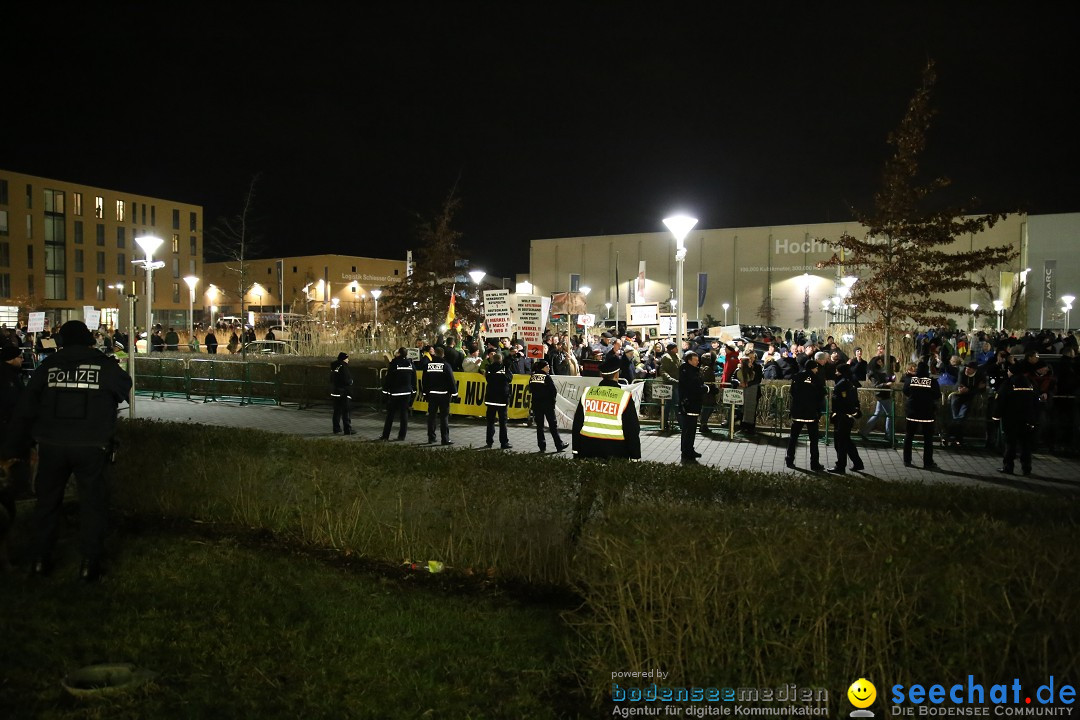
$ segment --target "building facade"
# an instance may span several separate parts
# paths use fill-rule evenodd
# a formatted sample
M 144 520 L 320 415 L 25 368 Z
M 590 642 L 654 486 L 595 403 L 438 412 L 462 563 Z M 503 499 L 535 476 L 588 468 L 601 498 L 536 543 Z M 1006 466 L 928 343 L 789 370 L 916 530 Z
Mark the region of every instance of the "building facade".
M 778 325 L 785 328 L 818 327 L 853 320 L 856 312 L 843 304 L 844 277 L 858 277 L 857 268 L 816 268 L 817 263 L 831 258 L 834 250 L 823 241 L 838 239 L 844 232 L 863 237 L 867 230 L 854 221 L 818 224 L 693 230 L 686 238 L 683 293 L 686 318 L 690 323 L 710 315 L 719 322 Z M 675 242 L 668 232 L 533 240 L 530 245 L 530 272 L 517 278 L 530 283 L 538 295 L 591 288 L 587 297 L 588 311 L 600 318 L 615 318 L 626 319 L 628 302 L 659 302 L 663 313 L 677 296 Z M 1064 319 L 1058 295 L 1080 295 L 1080 263 L 1069 260 L 1080 235 L 1080 213 L 1034 216 L 1014 214 L 985 232 L 955 240 L 954 247 L 957 251 L 1009 244 L 1018 250 L 1017 259 L 1007 267 L 986 268 L 981 274 L 993 288 L 994 297 L 977 297 L 967 291 L 951 293 L 944 299 L 959 306 L 980 305 L 977 327 L 995 327 L 996 318 L 991 301 L 998 300 L 1007 308 L 1017 304 L 1030 327 L 1060 327 Z M 1035 294 L 1047 260 L 1053 285 L 1043 292 L 1045 303 Z M 968 327 L 969 317 L 956 317 L 959 327 Z
M 371 293 L 403 279 L 406 273 L 406 259 L 398 260 L 342 255 L 315 255 L 268 259 L 248 260 L 242 265 L 235 261 L 206 263 L 202 289 L 197 295 L 195 306 L 209 320 L 212 311 L 215 317 L 238 317 L 241 311 L 241 294 L 245 313 L 267 316 L 291 313 L 359 322 L 368 322 L 374 319 L 375 299 Z
M 5 322 L 17 307 L 22 318 L 27 311 L 45 311 L 48 323 L 54 327 L 70 319 L 83 319 L 85 306 L 100 310 L 103 324 L 127 326 L 124 292 L 135 280 L 140 306 L 145 299 L 144 270 L 131 263 L 145 257 L 134 239 L 144 235 L 155 235 L 164 241 L 153 258 L 166 264 L 154 274 L 152 305 L 155 323 L 185 325 L 190 295 L 182 277 L 201 273 L 203 249 L 203 209 L 197 205 L 0 170 L 0 306 L 5 307 Z M 137 319 L 145 318 L 145 309 L 136 310 Z

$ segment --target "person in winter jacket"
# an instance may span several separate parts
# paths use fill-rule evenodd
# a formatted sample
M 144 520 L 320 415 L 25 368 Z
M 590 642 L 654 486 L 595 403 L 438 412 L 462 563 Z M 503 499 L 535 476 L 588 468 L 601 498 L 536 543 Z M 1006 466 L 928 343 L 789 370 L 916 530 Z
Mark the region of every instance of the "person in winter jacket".
M 409 410 L 416 392 L 416 372 L 405 348 L 401 347 L 397 351 L 394 358 L 390 361 L 383 382 L 383 392 L 387 397 L 386 417 L 381 440 L 390 440 L 390 435 L 395 419 L 399 420 L 399 429 L 397 440 L 402 441 L 407 436 Z
M 1040 414 L 1038 389 L 1033 386 L 1030 376 L 1014 363 L 1008 366 L 1008 378 L 1000 389 L 996 406 L 997 418 L 1002 423 L 1006 444 L 1002 467 L 998 471 L 1007 474 L 1013 474 L 1016 457 L 1019 451 L 1022 472 L 1026 476 L 1032 473 L 1032 444 Z
M 445 347 L 439 346 L 433 348 L 433 358 L 425 365 L 422 376 L 422 390 L 428 404 L 427 423 L 427 441 L 433 444 L 436 440 L 435 432 L 436 420 L 438 417 L 442 445 L 451 445 L 448 419 L 452 398 L 457 396 L 456 383 L 450 361 L 446 357 Z
M 557 452 L 562 452 L 570 445 L 563 442 L 558 430 L 555 413 L 556 400 L 558 393 L 555 384 L 550 375 L 550 364 L 545 360 L 538 360 L 534 363 L 529 385 L 531 396 L 531 404 L 536 424 L 538 449 L 542 452 L 546 452 L 545 421 L 554 442 Z
M 486 388 L 485 403 L 487 411 L 486 448 L 492 448 L 495 434 L 494 426 L 497 417 L 499 424 L 499 436 L 501 449 L 511 449 L 507 431 L 507 409 L 510 396 L 510 389 L 513 373 L 512 369 L 505 363 L 499 353 L 493 353 L 486 371 Z
M 700 358 L 696 352 L 690 350 L 684 354 L 684 363 L 680 366 L 679 385 L 681 404 L 681 461 L 685 464 L 699 464 L 697 459 L 701 454 L 695 451 L 694 446 L 703 399 L 715 390 L 715 386 L 708 385 L 702 380 L 699 368 Z
M 903 450 L 904 466 L 912 467 L 912 445 L 915 434 L 920 433 L 923 439 L 923 468 L 934 469 L 938 466 L 933 462 L 933 447 L 934 427 L 938 409 L 941 403 L 941 393 L 938 380 L 930 376 L 928 363 L 924 361 L 917 364 L 914 375 L 909 374 L 904 377 L 903 388 L 905 403 L 906 429 Z
M 334 434 L 343 432 L 346 436 L 352 434 L 350 409 L 349 405 L 351 388 L 353 381 L 348 365 L 349 355 L 342 351 L 330 365 L 331 375 L 331 389 L 330 393 L 333 405 L 332 429 Z
M 825 352 L 818 352 L 813 359 L 806 363 L 805 369 L 800 372 L 792 379 L 790 407 L 791 417 L 791 428 L 785 461 L 788 468 L 795 468 L 795 454 L 799 437 L 804 427 L 808 431 L 811 462 L 810 469 L 815 472 L 825 471 L 825 467 L 820 463 L 818 443 L 819 436 L 818 421 L 823 411 L 827 391 L 824 378 L 819 375 L 828 357 Z
M 837 457 L 835 466 L 829 469 L 830 473 L 845 475 L 848 460 L 851 460 L 851 469 L 856 472 L 863 470 L 864 466 L 857 449 L 851 438 L 852 429 L 856 419 L 862 415 L 858 394 L 859 382 L 852 377 L 852 366 L 848 364 L 841 364 L 836 367 L 836 380 L 833 388 L 831 409 L 832 419 L 835 425 L 835 449 Z

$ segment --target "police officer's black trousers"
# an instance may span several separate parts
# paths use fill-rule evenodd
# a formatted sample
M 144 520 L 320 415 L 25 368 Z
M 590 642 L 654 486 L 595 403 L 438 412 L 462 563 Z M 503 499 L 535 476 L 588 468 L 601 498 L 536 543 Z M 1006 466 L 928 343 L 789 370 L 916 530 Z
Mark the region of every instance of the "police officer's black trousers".
M 1009 472 L 1013 471 L 1016 458 L 1018 451 L 1023 472 L 1030 473 L 1032 465 L 1032 449 L 1034 429 L 1030 426 L 1025 424 L 1019 424 L 1015 426 L 1005 425 L 1005 442 L 1006 447 L 1003 459 L 1003 469 Z
M 342 395 L 332 396 L 333 406 L 333 411 L 332 428 L 335 433 L 343 429 L 347 433 L 351 432 L 351 418 L 349 402 L 349 398 L 347 394 L 340 394 Z
M 851 439 L 851 435 L 854 423 L 854 419 L 845 414 L 838 414 L 836 418 L 834 444 L 837 457 L 835 467 L 841 470 L 846 469 L 849 458 L 853 467 L 862 467 L 863 463 L 856 447 Z
M 75 474 L 79 503 L 79 545 L 84 560 L 95 562 L 101 559 L 107 526 L 107 507 L 108 497 L 105 474 L 107 455 L 105 447 L 66 446 L 42 444 L 39 449 L 39 463 L 36 484 L 36 504 L 33 514 L 34 535 L 33 550 L 35 558 L 48 559 L 56 542 L 64 493 L 69 477 Z
M 427 434 L 429 442 L 434 442 L 436 438 L 435 433 L 436 421 L 438 417 L 442 443 L 449 441 L 449 424 L 448 420 L 451 400 L 449 393 L 441 395 L 428 395 Z
M 911 464 L 913 440 L 916 433 L 921 433 L 923 440 L 923 467 L 933 465 L 933 453 L 934 421 L 922 422 L 914 421 L 909 418 L 907 422 L 903 447 L 903 459 L 905 464 Z
M 818 444 L 819 440 L 819 430 L 817 421 L 812 422 L 797 420 L 793 420 L 790 433 L 786 456 L 786 460 L 790 462 L 794 462 L 799 437 L 804 427 L 807 431 L 809 438 L 809 445 L 811 462 L 811 466 L 815 467 L 820 465 Z
M 503 446 L 509 445 L 507 429 L 507 407 L 504 405 L 499 406 L 491 405 L 487 405 L 487 418 L 486 441 L 487 445 L 493 445 L 495 431 L 494 428 L 496 418 L 498 419 L 500 444 Z
M 411 395 L 392 395 L 388 397 L 386 418 L 382 435 L 382 439 L 388 440 L 395 418 L 400 421 L 398 437 L 399 440 L 404 440 L 406 436 L 408 424 L 408 414 L 413 396 Z
M 562 440 L 558 430 L 554 407 L 550 407 L 542 410 L 534 407 L 534 415 L 536 424 L 537 436 L 537 443 L 540 450 L 546 450 L 545 429 L 545 421 L 555 444 L 557 448 L 566 446 Z
M 696 458 L 694 446 L 698 427 L 699 413 L 691 413 L 683 412 L 680 417 L 681 427 L 681 456 L 683 460 Z

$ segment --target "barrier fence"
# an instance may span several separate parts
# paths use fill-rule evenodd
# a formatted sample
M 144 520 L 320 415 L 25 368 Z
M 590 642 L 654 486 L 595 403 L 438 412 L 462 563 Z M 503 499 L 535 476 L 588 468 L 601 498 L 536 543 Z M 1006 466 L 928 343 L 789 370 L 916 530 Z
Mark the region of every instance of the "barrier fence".
M 165 358 L 140 356 L 136 358 L 136 394 L 153 398 L 180 397 L 193 401 L 250 404 L 294 404 L 301 409 L 330 403 L 328 366 L 260 361 L 237 362 L 199 358 Z M 766 381 L 737 393 L 730 384 L 714 383 L 718 390 L 702 405 L 706 431 L 733 439 L 743 422 L 756 433 L 783 435 L 790 426 L 790 381 Z M 954 420 L 950 404 L 956 392 L 944 390 L 935 428 L 937 441 L 943 442 L 953 435 L 961 441 L 1001 448 L 1003 443 L 1000 423 L 991 419 L 993 397 L 985 392 L 975 393 L 963 419 Z M 1080 445 L 1080 409 L 1073 395 L 1057 395 L 1043 405 L 1037 439 L 1042 446 L 1075 451 Z M 858 392 L 862 417 L 856 423 L 852 434 L 862 434 L 877 405 L 880 393 L 887 392 L 882 419 L 868 437 L 895 446 L 906 429 L 901 390 L 894 388 L 859 387 Z M 679 413 L 674 404 L 677 393 L 666 381 L 649 379 L 628 385 L 637 399 L 642 427 L 673 432 L 678 429 Z M 349 367 L 354 379 L 352 402 L 377 411 L 386 407 L 381 389 L 386 367 Z M 454 414 L 482 416 L 486 385 L 483 374 L 459 373 L 459 397 L 451 407 Z M 526 375 L 515 377 L 508 415 L 519 420 L 530 419 L 531 400 Z M 563 395 L 576 395 L 580 390 L 576 384 L 594 382 L 599 379 L 555 377 Z M 830 442 L 831 397 L 829 393 L 819 425 L 823 442 Z M 573 408 L 566 406 L 559 415 L 561 425 L 569 426 Z M 426 403 L 418 393 L 412 409 L 426 412 Z M 747 391 L 757 394 L 751 403 Z

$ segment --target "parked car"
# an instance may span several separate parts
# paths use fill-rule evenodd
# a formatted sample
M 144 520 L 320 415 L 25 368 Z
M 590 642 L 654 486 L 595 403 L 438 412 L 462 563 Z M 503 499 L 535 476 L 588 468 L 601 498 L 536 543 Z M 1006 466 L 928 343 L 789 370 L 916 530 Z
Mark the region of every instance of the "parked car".
M 297 355 L 298 353 L 292 343 L 282 340 L 256 340 L 245 344 L 242 348 L 240 352 L 250 354 L 256 354 L 261 356 L 268 355 Z

